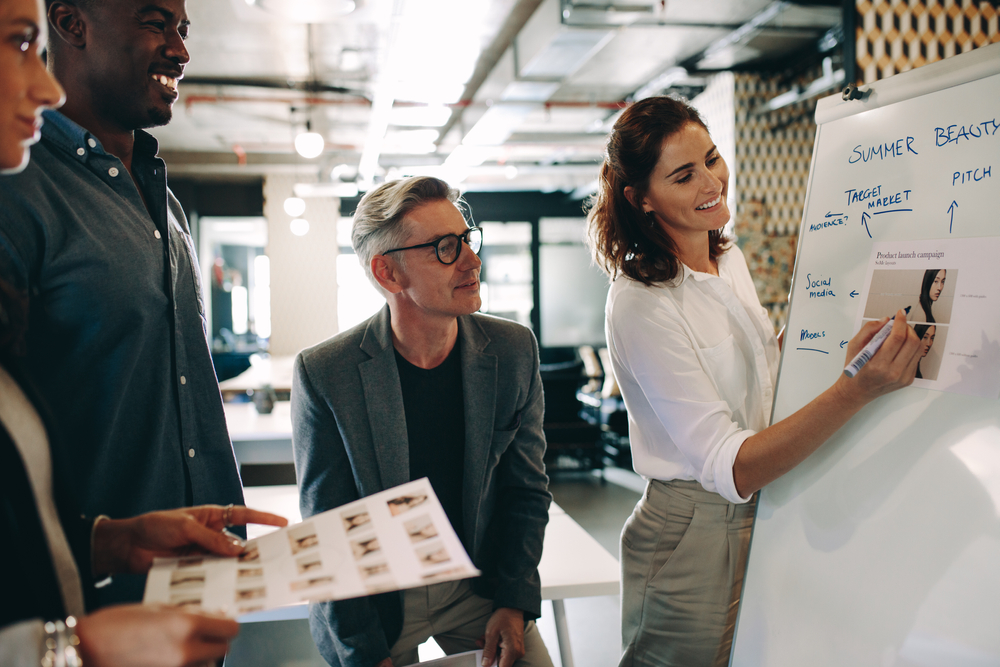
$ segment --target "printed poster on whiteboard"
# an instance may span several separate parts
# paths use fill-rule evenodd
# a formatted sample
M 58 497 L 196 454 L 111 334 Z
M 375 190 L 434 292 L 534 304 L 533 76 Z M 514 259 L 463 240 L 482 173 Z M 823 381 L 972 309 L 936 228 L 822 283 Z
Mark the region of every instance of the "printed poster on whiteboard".
M 992 398 L 1000 397 L 1000 237 L 877 242 L 873 244 L 855 330 L 866 322 L 892 316 L 900 309 L 910 308 L 906 320 L 921 338 L 921 357 L 914 386 L 942 391 Z

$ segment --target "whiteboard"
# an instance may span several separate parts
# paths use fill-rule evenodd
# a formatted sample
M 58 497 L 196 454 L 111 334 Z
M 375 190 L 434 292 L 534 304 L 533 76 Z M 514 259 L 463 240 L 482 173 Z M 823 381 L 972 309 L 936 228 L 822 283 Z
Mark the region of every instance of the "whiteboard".
M 731 664 L 739 667 L 1000 666 L 1000 400 L 914 386 L 874 401 L 798 468 L 761 490 Z M 853 336 L 861 320 L 862 294 L 871 278 L 873 249 L 897 241 L 932 247 L 938 240 L 987 239 L 991 248 L 1000 232 L 1000 46 L 995 44 L 870 85 L 867 99 L 843 102 L 839 95 L 821 101 L 817 109 L 818 129 L 794 274 L 788 323 L 774 405 L 773 422 L 790 415 L 832 384 L 845 365 L 842 344 Z M 1000 329 L 982 334 L 980 354 L 995 366 L 1000 360 Z M 876 189 L 881 191 L 861 199 L 848 193 Z M 998 285 L 988 287 L 995 303 Z

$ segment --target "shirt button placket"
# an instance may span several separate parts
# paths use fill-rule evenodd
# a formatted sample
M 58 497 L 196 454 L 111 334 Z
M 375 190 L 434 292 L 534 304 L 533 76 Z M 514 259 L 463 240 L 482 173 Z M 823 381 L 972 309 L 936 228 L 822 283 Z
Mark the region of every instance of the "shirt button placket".
M 108 172 L 111 177 L 117 177 L 119 173 L 119 170 L 115 167 L 111 167 Z

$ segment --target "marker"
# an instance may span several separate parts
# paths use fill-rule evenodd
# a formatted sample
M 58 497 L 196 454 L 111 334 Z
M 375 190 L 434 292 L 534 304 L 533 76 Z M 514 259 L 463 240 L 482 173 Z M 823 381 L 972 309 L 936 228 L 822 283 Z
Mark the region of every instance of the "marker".
M 867 364 L 880 348 L 889 335 L 891 331 L 895 317 L 895 314 L 876 334 L 872 339 L 856 356 L 844 369 L 844 374 L 852 378 Z M 911 306 L 907 306 L 904 311 L 905 315 L 909 313 Z

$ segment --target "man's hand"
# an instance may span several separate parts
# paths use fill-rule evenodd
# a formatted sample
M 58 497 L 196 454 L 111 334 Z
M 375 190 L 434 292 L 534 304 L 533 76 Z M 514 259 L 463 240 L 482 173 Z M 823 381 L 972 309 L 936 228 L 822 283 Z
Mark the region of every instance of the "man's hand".
M 222 530 L 228 525 L 241 525 L 255 523 L 282 527 L 287 524 L 287 520 L 280 516 L 239 506 L 227 507 L 212 505 L 194 507 L 148 513 L 129 519 L 99 521 L 94 530 L 93 572 L 99 575 L 121 572 L 144 573 L 148 571 L 155 557 L 170 557 L 188 555 L 192 553 L 209 553 L 224 556 L 235 556 L 242 552 L 244 543 L 238 538 Z
M 525 655 L 524 640 L 524 624 L 523 611 L 511 608 L 498 608 L 492 615 L 487 623 L 485 635 L 482 639 L 483 657 L 482 663 L 483 667 L 491 667 L 499 656 L 499 667 L 512 667 L 514 663 Z
M 80 640 L 80 650 L 85 664 L 91 667 L 190 667 L 214 662 L 225 655 L 229 642 L 238 633 L 239 625 L 235 620 L 221 616 L 198 612 L 187 612 L 176 608 L 131 604 L 104 608 L 79 619 L 76 633 Z

